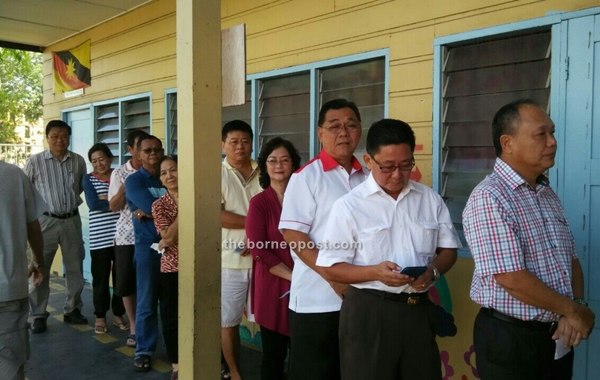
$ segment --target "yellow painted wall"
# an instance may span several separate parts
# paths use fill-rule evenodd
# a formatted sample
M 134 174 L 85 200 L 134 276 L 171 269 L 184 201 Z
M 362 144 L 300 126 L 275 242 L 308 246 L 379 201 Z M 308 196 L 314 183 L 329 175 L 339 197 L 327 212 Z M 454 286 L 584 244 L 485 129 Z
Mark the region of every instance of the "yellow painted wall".
M 276 0 L 222 0 L 222 28 L 245 23 L 247 32 L 247 73 L 251 74 L 385 48 L 390 50 L 389 117 L 403 119 L 415 128 L 418 144 L 423 144 L 423 149 L 417 152 L 417 162 L 423 175 L 421 182 L 431 185 L 433 65 L 433 43 L 435 38 L 461 32 L 544 16 L 551 11 L 572 11 L 600 5 L 599 1 L 579 0 Z M 175 0 L 158 0 L 46 49 L 44 69 L 44 116 L 46 120 L 60 117 L 60 109 L 145 92 L 152 92 L 152 132 L 159 137 L 164 138 L 164 89 L 175 87 L 176 58 L 175 53 Z M 450 291 L 452 311 L 459 332 L 454 338 L 439 338 L 440 351 L 449 353 L 449 362 L 454 375 L 446 368 L 447 378 L 474 379 L 471 368 L 465 359 L 475 360 L 468 354 L 472 339 L 472 325 L 477 308 L 468 298 L 473 263 L 471 259 L 460 259 L 446 277 Z M 52 68 L 50 52 L 74 47 L 91 38 L 91 61 L 92 87 L 86 89 L 83 97 L 67 100 L 52 92 Z M 248 324 L 250 339 L 258 329 Z

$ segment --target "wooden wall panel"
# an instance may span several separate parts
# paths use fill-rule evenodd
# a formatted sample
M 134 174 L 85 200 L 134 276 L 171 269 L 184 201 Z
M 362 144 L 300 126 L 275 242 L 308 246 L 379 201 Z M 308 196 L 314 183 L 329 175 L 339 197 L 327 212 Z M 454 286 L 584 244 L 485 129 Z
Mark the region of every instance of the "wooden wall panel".
M 389 87 L 390 94 L 398 92 L 427 89 L 427 90 L 432 91 L 433 85 L 433 81 L 430 75 L 433 70 L 433 62 L 431 58 L 427 60 L 414 62 L 398 61 L 392 61 L 390 64 L 390 76 L 394 80 L 390 80 Z

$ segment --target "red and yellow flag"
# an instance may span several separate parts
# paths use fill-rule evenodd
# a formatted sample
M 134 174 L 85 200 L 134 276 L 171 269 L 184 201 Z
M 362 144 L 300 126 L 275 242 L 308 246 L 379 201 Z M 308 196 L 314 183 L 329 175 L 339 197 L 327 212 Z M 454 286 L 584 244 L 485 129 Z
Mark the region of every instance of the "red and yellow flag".
M 90 42 L 89 40 L 73 49 L 65 51 L 53 52 L 54 82 L 54 92 L 57 93 L 70 91 L 91 86 L 90 59 Z

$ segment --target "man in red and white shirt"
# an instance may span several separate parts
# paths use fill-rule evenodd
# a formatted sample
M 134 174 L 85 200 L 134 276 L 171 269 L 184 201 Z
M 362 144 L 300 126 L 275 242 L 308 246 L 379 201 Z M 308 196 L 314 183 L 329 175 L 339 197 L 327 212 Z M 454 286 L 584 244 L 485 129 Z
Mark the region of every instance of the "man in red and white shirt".
M 339 198 L 364 181 L 366 177 L 365 171 L 353 154 L 361 138 L 361 121 L 359 111 L 355 104 L 344 99 L 337 99 L 325 103 L 319 112 L 318 137 L 324 148 L 320 154 L 292 175 L 285 194 L 279 228 L 290 247 L 294 263 L 290 294 L 290 333 L 291 341 L 290 380 L 317 379 L 340 379 L 338 329 L 341 298 L 347 286 L 335 283 L 328 283 L 320 274 L 321 268 L 316 266 L 316 260 L 322 241 L 332 204 Z
M 463 212 L 463 222 L 465 235 L 475 262 L 475 268 L 471 290 L 471 298 L 482 307 L 476 319 L 474 329 L 474 345 L 477 361 L 477 367 L 482 379 L 570 379 L 572 375 L 573 354 L 570 348 L 588 337 L 594 324 L 594 315 L 583 299 L 584 293 L 583 273 L 575 252 L 575 243 L 559 199 L 550 187 L 544 173 L 553 166 L 557 147 L 554 124 L 545 111 L 531 100 L 519 100 L 504 106 L 496 113 L 492 125 L 493 140 L 497 157 L 493 173 L 485 179 L 474 189 Z

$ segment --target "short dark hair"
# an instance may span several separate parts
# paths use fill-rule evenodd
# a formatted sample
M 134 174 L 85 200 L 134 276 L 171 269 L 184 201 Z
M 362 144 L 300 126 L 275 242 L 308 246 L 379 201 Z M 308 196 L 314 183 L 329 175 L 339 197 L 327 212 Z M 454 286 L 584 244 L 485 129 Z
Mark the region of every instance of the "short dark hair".
M 98 151 L 100 151 L 104 153 L 108 158 L 113 158 L 114 156 L 107 144 L 103 143 L 96 143 L 89 149 L 88 154 L 88 158 L 91 163 L 92 159 L 92 154 Z
M 46 127 L 45 132 L 46 136 L 48 136 L 50 132 L 51 129 L 54 128 L 67 129 L 69 137 L 70 135 L 71 137 L 72 130 L 70 126 L 65 122 L 61 120 L 52 120 L 50 121 L 49 121 Z
M 148 133 L 144 131 L 139 129 L 136 129 L 129 132 L 126 137 L 126 141 L 127 145 L 131 148 L 134 148 L 135 140 L 143 136 L 149 135 Z
M 260 170 L 259 179 L 259 183 L 264 190 L 270 186 L 270 178 L 267 171 L 266 162 L 270 154 L 276 149 L 283 147 L 287 150 L 292 162 L 292 172 L 294 172 L 300 168 L 301 158 L 295 146 L 288 140 L 278 137 L 276 137 L 264 143 L 260 151 L 257 161 Z
M 222 140 L 224 143 L 229 133 L 236 131 L 240 131 L 249 134 L 251 140 L 253 140 L 253 132 L 251 126 L 247 123 L 241 120 L 233 120 L 224 124 L 222 131 Z
M 147 134 L 144 135 L 140 135 L 139 137 L 136 146 L 138 150 L 139 148 L 140 150 L 142 141 L 152 139 L 158 140 L 161 145 L 162 148 L 162 143 L 160 139 L 153 135 Z
M 494 116 L 492 123 L 492 137 L 496 155 L 498 158 L 502 153 L 502 149 L 500 141 L 500 137 L 503 135 L 514 135 L 520 119 L 519 109 L 524 105 L 530 105 L 542 108 L 538 103 L 531 99 L 519 99 L 505 105 L 498 110 Z
M 380 147 L 390 145 L 408 144 L 410 146 L 411 152 L 414 152 L 415 146 L 415 136 L 413 130 L 406 122 L 395 119 L 381 119 L 381 120 L 374 122 L 368 131 L 366 143 L 366 150 L 372 157 L 379 152 Z
M 358 108 L 355 103 L 342 98 L 338 99 L 331 100 L 323 104 L 319 112 L 318 121 L 318 126 L 322 126 L 325 120 L 326 113 L 330 110 L 337 110 L 345 108 L 350 108 L 355 114 L 359 121 L 361 121 L 361 117 Z

